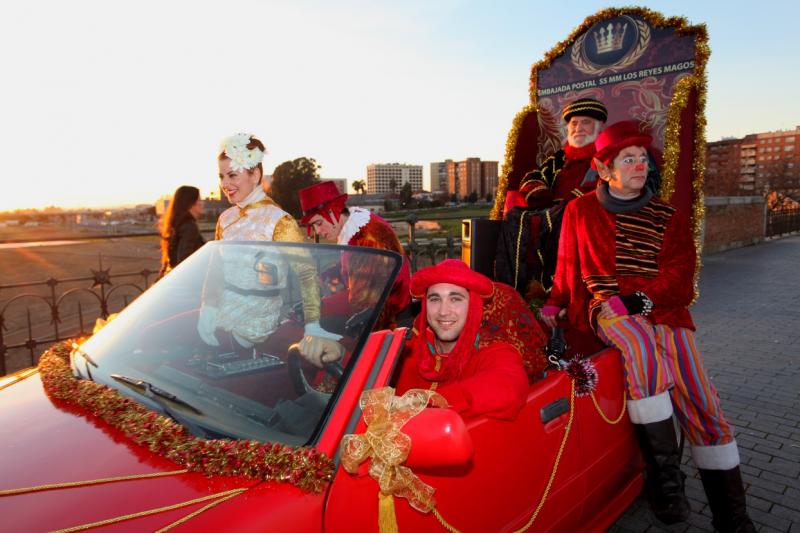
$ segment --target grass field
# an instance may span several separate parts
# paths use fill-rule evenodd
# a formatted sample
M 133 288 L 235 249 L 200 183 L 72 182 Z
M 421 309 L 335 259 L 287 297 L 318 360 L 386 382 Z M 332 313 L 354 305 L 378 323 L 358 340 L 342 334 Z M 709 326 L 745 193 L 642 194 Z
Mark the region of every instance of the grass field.
M 430 236 L 441 237 L 451 236 L 455 238 L 460 238 L 461 234 L 461 220 L 467 218 L 479 218 L 488 217 L 492 207 L 492 204 L 479 204 L 470 206 L 437 208 L 421 210 L 407 211 L 397 211 L 387 212 L 382 214 L 386 219 L 395 222 L 404 221 L 407 216 L 412 213 L 420 220 L 430 220 L 438 222 L 441 227 L 440 231 L 429 233 L 421 232 L 417 235 L 426 237 Z M 405 233 L 400 233 L 401 240 L 405 239 Z

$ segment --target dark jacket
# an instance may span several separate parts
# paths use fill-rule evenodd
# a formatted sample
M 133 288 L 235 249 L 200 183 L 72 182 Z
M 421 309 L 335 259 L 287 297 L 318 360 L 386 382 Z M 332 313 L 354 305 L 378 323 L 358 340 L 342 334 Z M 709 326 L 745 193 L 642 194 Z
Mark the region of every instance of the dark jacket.
M 168 253 L 169 257 L 169 267 L 174 268 L 181 262 L 203 245 L 205 241 L 201 235 L 197 223 L 193 218 L 189 217 L 182 223 L 178 227 L 170 238 Z

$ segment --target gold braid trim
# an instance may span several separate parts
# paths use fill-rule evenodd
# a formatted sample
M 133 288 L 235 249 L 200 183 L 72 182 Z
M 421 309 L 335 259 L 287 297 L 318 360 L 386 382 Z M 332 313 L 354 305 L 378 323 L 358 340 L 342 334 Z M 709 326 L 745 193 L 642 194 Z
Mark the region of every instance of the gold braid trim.
M 170 511 L 205 501 L 212 500 L 221 500 L 214 503 L 220 503 L 249 489 L 247 488 L 240 488 L 209 495 L 171 505 L 107 519 L 91 523 L 84 524 L 64 529 L 57 530 L 53 533 L 68 533 L 90 529 L 133 519 Z M 178 524 L 178 522 L 166 527 L 171 528 Z M 203 507 L 204 510 L 214 505 Z M 190 516 L 195 516 L 200 513 L 194 513 Z
M 123 481 L 135 480 L 177 475 L 188 473 L 187 469 L 173 471 L 121 476 L 71 482 L 67 482 L 48 484 L 16 489 L 0 490 L 0 497 L 14 495 L 57 489 L 70 488 L 95 485 Z
M 526 215 L 530 214 L 527 211 L 522 213 L 518 232 L 516 245 L 515 250 L 514 277 L 514 283 L 513 287 L 517 290 L 519 268 L 520 262 L 520 256 L 521 240 L 526 220 Z
M 528 192 L 525 197 L 526 201 L 530 201 L 529 200 L 530 195 L 541 190 L 545 190 L 549 187 L 543 184 L 540 184 Z
M 219 220 L 217 222 L 217 227 L 215 231 L 215 239 L 219 241 L 226 230 L 248 216 L 247 215 L 247 211 L 260 207 L 272 205 L 277 205 L 271 198 L 267 197 L 254 203 L 249 204 L 243 208 L 237 206 L 239 210 L 239 216 L 225 227 L 221 227 Z

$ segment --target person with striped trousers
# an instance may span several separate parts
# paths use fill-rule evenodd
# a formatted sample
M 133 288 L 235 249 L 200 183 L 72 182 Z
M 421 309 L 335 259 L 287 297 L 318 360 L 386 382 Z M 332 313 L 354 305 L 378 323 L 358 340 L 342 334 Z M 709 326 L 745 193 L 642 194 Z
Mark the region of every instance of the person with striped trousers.
M 672 417 L 674 413 L 689 443 L 712 511 L 714 527 L 720 531 L 755 531 L 746 509 L 745 494 L 739 467 L 739 455 L 732 426 L 726 421 L 715 389 L 709 378 L 694 338 L 695 327 L 688 308 L 694 296 L 693 281 L 696 251 L 687 217 L 645 188 L 651 137 L 634 121 L 622 121 L 607 127 L 595 141 L 597 151 L 593 163 L 601 179 L 596 190 L 568 204 L 564 216 L 554 284 L 549 298 L 541 313 L 543 321 L 553 328 L 558 318 L 567 318 L 573 327 L 595 333 L 606 345 L 618 348 L 623 358 L 627 385 L 628 409 L 647 467 L 647 492 L 654 515 L 667 524 L 685 521 L 691 512 L 684 490 L 684 475 L 680 469 L 680 455 Z

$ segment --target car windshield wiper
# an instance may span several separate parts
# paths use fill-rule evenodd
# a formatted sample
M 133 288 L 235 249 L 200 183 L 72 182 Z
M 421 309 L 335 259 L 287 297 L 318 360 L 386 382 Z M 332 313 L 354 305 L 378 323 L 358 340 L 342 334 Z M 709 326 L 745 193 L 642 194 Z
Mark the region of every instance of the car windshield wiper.
M 143 395 L 155 401 L 164 407 L 169 410 L 160 400 L 167 400 L 183 407 L 198 415 L 203 416 L 202 411 L 171 393 L 140 379 L 133 378 L 119 374 L 111 374 L 111 378 L 119 382 L 121 382 L 143 391 Z
M 96 368 L 99 368 L 99 365 L 92 359 L 90 355 L 80 348 L 79 347 L 75 349 L 75 352 L 80 355 L 90 364 Z

